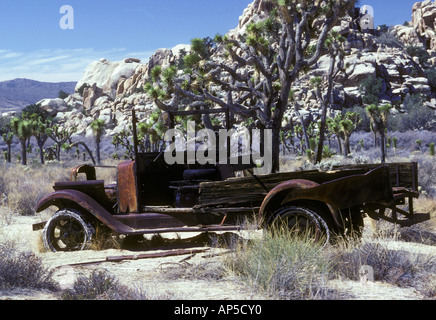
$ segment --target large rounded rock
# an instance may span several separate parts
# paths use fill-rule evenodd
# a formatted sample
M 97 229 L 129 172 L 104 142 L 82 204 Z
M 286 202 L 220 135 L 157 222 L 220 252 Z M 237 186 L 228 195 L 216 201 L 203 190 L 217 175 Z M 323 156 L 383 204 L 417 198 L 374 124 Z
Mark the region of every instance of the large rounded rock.
M 60 112 L 66 112 L 68 109 L 68 104 L 62 99 L 59 98 L 55 99 L 45 99 L 38 102 L 37 105 L 40 105 L 41 108 L 49 113 L 50 116 L 55 116 Z
M 134 74 L 137 67 L 141 65 L 137 59 L 131 58 L 122 61 L 112 62 L 105 59 L 91 63 L 86 69 L 81 79 L 76 86 L 76 92 L 85 84 L 92 87 L 94 85 L 97 87 L 102 89 L 103 93 L 115 98 L 117 88 L 120 78 L 130 78 Z

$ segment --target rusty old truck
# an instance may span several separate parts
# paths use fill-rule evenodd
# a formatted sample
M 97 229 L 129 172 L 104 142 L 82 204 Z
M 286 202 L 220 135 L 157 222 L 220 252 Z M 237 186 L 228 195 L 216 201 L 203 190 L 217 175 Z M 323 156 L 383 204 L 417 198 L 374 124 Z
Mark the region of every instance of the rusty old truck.
M 251 169 L 245 166 L 231 165 L 167 164 L 161 153 L 136 153 L 134 160 L 123 161 L 117 165 L 116 184 L 109 184 L 97 179 L 95 166 L 86 164 L 75 167 L 71 172 L 71 181 L 54 183 L 54 192 L 41 199 L 36 208 L 38 213 L 53 206 L 58 209 L 48 221 L 33 225 L 35 231 L 43 229 L 43 242 L 47 249 L 53 251 L 71 251 L 87 249 L 94 238 L 95 230 L 100 227 L 119 235 L 130 236 L 141 236 L 147 234 L 194 232 L 215 232 L 240 230 L 247 217 L 254 220 L 260 228 L 272 226 L 279 221 L 291 230 L 309 230 L 313 236 L 324 241 L 353 233 L 359 235 L 363 226 L 363 220 L 366 215 L 375 220 L 385 220 L 406 227 L 429 219 L 429 213 L 414 213 L 413 200 L 419 197 L 417 163 L 366 164 L 335 167 L 328 171 L 311 170 L 257 175 L 235 176 L 235 172 Z

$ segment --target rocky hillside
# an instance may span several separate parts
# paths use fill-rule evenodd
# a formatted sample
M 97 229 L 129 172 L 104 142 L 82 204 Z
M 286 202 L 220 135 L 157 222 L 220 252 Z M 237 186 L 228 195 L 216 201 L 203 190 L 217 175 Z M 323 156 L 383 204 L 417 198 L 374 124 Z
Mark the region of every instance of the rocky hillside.
M 436 31 L 434 21 L 436 21 L 436 4 L 429 0 L 417 3 L 411 9 L 412 19 L 408 26 L 395 26 L 381 36 L 378 32 L 366 33 L 361 32 L 355 17 L 345 17 L 335 29 L 347 39 L 345 46 L 346 54 L 344 64 L 347 70 L 338 75 L 334 92 L 334 102 L 337 110 L 363 104 L 359 86 L 366 77 L 381 78 L 383 90 L 382 99 L 387 102 L 394 103 L 401 109 L 402 102 L 408 94 L 419 93 L 427 97 L 427 107 L 436 108 L 436 89 L 428 79 L 424 66 L 436 66 Z M 66 125 L 76 127 L 80 135 L 92 134 L 89 125 L 96 117 L 105 120 L 110 129 L 106 132 L 111 135 L 124 129 L 130 122 L 131 109 L 135 108 L 140 119 L 146 119 L 155 107 L 152 101 L 142 89 L 149 77 L 149 72 L 155 64 L 167 65 L 176 60 L 181 49 L 190 50 L 188 45 L 180 45 L 172 49 L 158 49 L 146 63 L 132 57 L 116 63 L 103 59 L 90 64 L 75 89 L 76 93 L 63 100 L 59 99 L 52 100 L 48 99 L 41 101 L 42 105 Z M 328 67 L 328 57 L 322 57 L 316 67 L 294 87 L 296 101 L 300 102 L 306 113 L 317 118 L 319 107 L 315 94 L 307 83 L 311 77 L 325 74 Z M 243 13 L 237 27 L 229 32 L 229 36 L 236 37 L 243 33 L 248 23 L 261 19 L 265 14 L 266 7 L 263 0 L 255 0 Z M 411 46 L 421 48 L 427 54 L 425 59 L 405 49 Z
M 12 80 L 0 82 L 0 114 L 3 112 L 15 111 L 21 109 L 26 106 L 37 102 L 44 98 L 56 98 L 61 90 L 69 94 L 73 94 L 75 89 L 76 83 L 74 82 L 68 82 L 54 83 L 42 82 L 26 79 L 16 79 Z

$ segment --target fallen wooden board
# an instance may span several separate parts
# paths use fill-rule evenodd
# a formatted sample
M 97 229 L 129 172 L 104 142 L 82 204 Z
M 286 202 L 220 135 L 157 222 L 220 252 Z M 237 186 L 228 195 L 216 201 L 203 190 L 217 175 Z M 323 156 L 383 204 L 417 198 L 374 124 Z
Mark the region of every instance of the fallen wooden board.
M 153 258 L 158 258 L 172 256 L 176 256 L 189 254 L 200 253 L 210 250 L 210 249 L 206 248 L 208 249 L 185 250 L 179 250 L 166 252 L 162 252 L 146 254 L 133 255 L 117 256 L 112 256 L 106 257 L 106 262 L 118 262 L 126 260 L 135 260 Z
M 203 249 L 185 250 L 187 249 L 161 252 L 145 254 L 132 255 L 114 256 L 109 256 L 104 260 L 91 261 L 71 264 L 60 266 L 57 268 L 62 267 L 83 266 L 86 265 L 99 264 L 107 262 L 121 262 L 127 260 L 135 260 L 155 258 L 159 258 L 173 256 L 202 253 L 211 249 L 207 248 Z

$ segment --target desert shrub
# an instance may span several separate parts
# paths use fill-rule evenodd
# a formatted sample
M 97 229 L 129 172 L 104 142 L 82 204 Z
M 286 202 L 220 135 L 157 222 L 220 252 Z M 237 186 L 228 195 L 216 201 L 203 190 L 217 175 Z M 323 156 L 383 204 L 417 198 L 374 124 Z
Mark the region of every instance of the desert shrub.
M 418 292 L 419 292 L 427 298 L 432 299 L 436 299 L 436 275 L 434 274 L 429 274 L 428 276 L 424 277 L 421 278 L 416 281 L 417 282 L 416 287 Z
M 106 271 L 94 270 L 90 276 L 82 276 L 78 277 L 74 283 L 72 290 L 66 290 L 62 295 L 62 299 L 67 300 L 92 300 L 102 295 L 108 295 L 109 297 L 122 289 L 117 279 Z
M 338 250 L 336 255 L 333 259 L 335 262 L 335 274 L 339 277 L 352 280 L 360 280 L 359 271 L 362 266 L 367 265 L 372 267 L 374 271 L 374 280 L 381 281 L 404 287 L 409 286 L 414 286 L 418 280 L 432 273 L 436 268 L 436 262 L 434 258 L 422 255 L 414 255 L 401 250 L 390 250 L 387 245 L 376 242 L 365 242 L 357 246 L 353 246 L 347 250 Z
M 324 285 L 328 278 L 331 267 L 331 263 L 323 253 L 322 247 L 313 243 L 310 239 L 294 237 L 288 232 L 265 232 L 263 238 L 240 244 L 224 263 L 230 271 L 240 277 L 253 286 L 262 290 L 267 294 L 279 299 L 325 299 L 330 294 Z
M 95 270 L 88 276 L 81 276 L 77 278 L 73 285 L 73 288 L 63 292 L 61 298 L 64 300 L 158 300 L 179 299 L 174 293 L 168 291 L 163 294 L 154 294 L 147 290 L 140 288 L 133 289 L 121 284 L 117 278 L 105 270 Z
M 420 243 L 433 246 L 436 245 L 436 234 L 432 232 L 428 231 L 427 227 L 423 226 L 423 224 L 419 224 L 406 228 L 402 228 L 400 231 L 400 239 L 403 241 L 411 242 Z
M 434 68 L 431 68 L 426 71 L 426 75 L 430 85 L 432 88 L 436 89 L 436 68 L 432 67 Z
M 42 289 L 48 289 L 54 291 L 58 288 L 57 283 L 52 278 L 53 271 L 45 267 L 40 259 L 31 252 L 19 252 L 11 241 L 0 243 L 0 288 L 5 289 L 21 288 Z
M 386 32 L 382 32 L 380 36 L 376 37 L 375 40 L 378 45 L 384 45 L 391 48 L 403 48 L 403 45 L 401 41 L 396 37 L 394 33 L 390 32 L 387 30 L 384 31 Z
M 89 87 L 91 86 L 86 83 L 85 83 L 78 89 L 78 93 L 81 94 L 79 95 L 83 97 L 84 90 L 88 88 L 91 88 Z
M 424 105 L 423 101 L 423 97 L 419 95 L 408 95 L 404 101 L 404 113 L 400 113 L 394 116 L 391 116 L 389 128 L 387 128 L 391 131 L 396 131 L 405 132 L 411 130 L 432 130 L 432 120 L 436 120 L 434 111 Z
M 435 182 L 436 176 L 436 164 L 432 156 L 428 157 L 420 158 L 417 159 L 419 168 L 418 173 L 418 180 L 423 192 L 425 192 L 428 196 L 432 197 L 436 197 L 436 186 Z
M 397 252 L 388 250 L 385 246 L 383 246 L 378 243 L 371 243 L 367 242 L 350 250 L 345 250 L 340 252 L 338 257 L 336 257 L 336 271 L 339 276 L 348 279 L 356 281 L 360 279 L 359 272 L 360 268 L 364 265 L 370 265 L 374 270 L 374 274 L 375 280 L 381 281 L 385 279 L 390 271 L 395 267 L 399 259 L 399 255 Z

